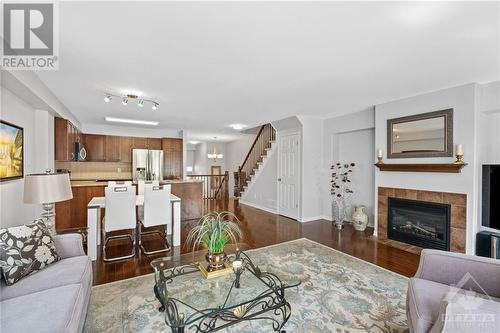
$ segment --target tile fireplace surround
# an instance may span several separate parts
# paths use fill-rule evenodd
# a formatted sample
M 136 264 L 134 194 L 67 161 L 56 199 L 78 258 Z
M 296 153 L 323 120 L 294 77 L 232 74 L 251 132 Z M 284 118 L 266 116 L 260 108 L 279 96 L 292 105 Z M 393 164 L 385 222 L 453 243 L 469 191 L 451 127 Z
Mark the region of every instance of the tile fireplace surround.
M 451 204 L 451 228 L 450 233 L 451 237 L 450 248 L 451 252 L 456 252 L 465 253 L 466 227 L 466 218 L 467 214 L 466 209 L 467 197 L 465 194 L 441 192 L 428 191 L 409 189 L 378 187 L 378 236 L 379 240 L 411 252 L 419 252 L 419 248 L 415 246 L 387 239 L 388 209 L 388 198 L 390 197 L 403 199 L 416 200 L 438 203 Z

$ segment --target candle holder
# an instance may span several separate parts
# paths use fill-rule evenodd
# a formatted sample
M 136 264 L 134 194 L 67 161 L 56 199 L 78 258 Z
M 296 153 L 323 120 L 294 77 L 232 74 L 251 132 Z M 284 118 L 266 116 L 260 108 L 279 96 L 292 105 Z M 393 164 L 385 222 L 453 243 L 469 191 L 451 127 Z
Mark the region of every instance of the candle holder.
M 378 161 L 377 164 L 384 164 L 383 159 L 383 158 L 384 157 L 381 156 L 377 157 Z
M 459 155 L 457 153 L 456 158 L 456 162 L 455 160 L 454 164 L 464 164 L 463 158 L 463 154 Z

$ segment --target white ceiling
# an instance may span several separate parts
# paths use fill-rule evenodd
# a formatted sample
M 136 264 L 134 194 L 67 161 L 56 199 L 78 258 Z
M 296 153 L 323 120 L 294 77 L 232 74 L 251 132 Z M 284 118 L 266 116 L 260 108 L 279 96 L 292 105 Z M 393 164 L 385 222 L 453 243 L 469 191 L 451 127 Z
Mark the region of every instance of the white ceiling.
M 233 122 L 253 126 L 298 114 L 328 117 L 362 110 L 369 106 L 412 95 L 471 82 L 484 82 L 500 79 L 500 2 L 480 3 L 456 2 L 435 3 L 385 2 L 350 3 L 339 2 L 120 2 L 60 2 L 60 63 L 58 71 L 39 72 L 40 78 L 84 125 L 104 124 L 104 116 L 109 116 L 160 121 L 159 128 L 187 129 L 191 139 L 217 136 L 225 141 L 237 132 L 226 127 Z M 161 102 L 159 111 L 129 105 L 125 107 L 117 101 L 107 104 L 103 102 L 103 90 L 117 93 L 138 92 Z

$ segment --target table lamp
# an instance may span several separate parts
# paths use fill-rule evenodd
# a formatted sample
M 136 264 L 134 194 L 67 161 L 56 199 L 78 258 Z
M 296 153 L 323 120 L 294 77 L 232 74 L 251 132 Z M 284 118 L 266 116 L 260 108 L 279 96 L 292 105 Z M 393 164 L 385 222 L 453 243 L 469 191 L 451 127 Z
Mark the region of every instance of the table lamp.
M 54 210 L 54 203 L 72 199 L 73 197 L 69 175 L 68 173 L 50 173 L 50 170 L 43 174 L 30 174 L 25 177 L 24 190 L 24 203 L 31 204 L 43 204 L 44 211 L 41 216 L 45 221 L 49 230 L 53 234 L 55 234 L 55 227 L 53 219 L 55 215 Z

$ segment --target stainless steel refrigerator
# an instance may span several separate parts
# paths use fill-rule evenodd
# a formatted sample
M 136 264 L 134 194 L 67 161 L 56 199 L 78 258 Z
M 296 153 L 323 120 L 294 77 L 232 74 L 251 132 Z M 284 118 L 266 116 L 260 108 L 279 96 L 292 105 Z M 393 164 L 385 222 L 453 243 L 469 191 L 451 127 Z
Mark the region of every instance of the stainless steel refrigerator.
M 163 180 L 163 150 L 134 149 L 132 150 L 133 160 L 132 166 L 133 178 L 134 181 L 141 180 Z

